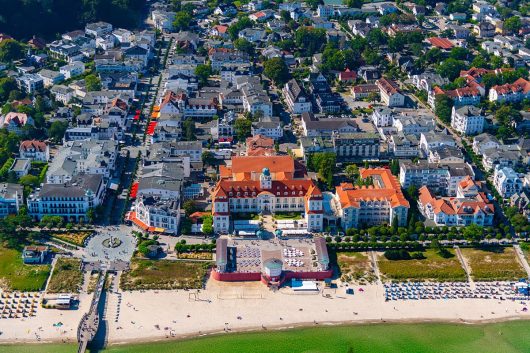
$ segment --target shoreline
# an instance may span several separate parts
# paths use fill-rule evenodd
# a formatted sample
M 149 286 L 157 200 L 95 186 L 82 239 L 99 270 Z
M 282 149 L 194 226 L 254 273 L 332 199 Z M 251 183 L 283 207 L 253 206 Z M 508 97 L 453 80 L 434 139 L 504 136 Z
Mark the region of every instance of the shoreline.
M 475 320 L 433 318 L 417 319 L 393 319 L 371 320 L 327 321 L 317 322 L 302 322 L 283 325 L 271 325 L 263 327 L 255 326 L 242 327 L 225 331 L 221 329 L 212 330 L 196 333 L 179 334 L 167 337 L 148 337 L 129 339 L 124 339 L 117 341 L 108 340 L 106 347 L 154 343 L 157 342 L 173 342 L 211 337 L 225 335 L 266 332 L 273 332 L 322 327 L 346 327 L 379 325 L 416 324 L 441 324 L 464 325 L 476 326 L 518 321 L 530 321 L 530 317 L 513 316 L 499 318 Z M 74 341 L 70 342 L 57 338 L 38 341 L 32 340 L 5 340 L 0 339 L 0 347 L 4 346 L 25 345 L 29 346 L 39 344 L 78 344 Z
M 288 291 L 272 292 L 260 283 L 248 282 L 235 284 L 209 281 L 206 289 L 194 292 L 180 290 L 109 293 L 106 318 L 108 330 L 106 340 L 109 346 L 192 339 L 232 333 L 250 333 L 269 332 L 318 327 L 393 324 L 441 323 L 465 325 L 477 325 L 518 320 L 530 320 L 530 315 L 527 308 L 530 303 L 510 300 L 474 299 L 453 299 L 385 301 L 382 294 L 384 289 L 381 284 L 365 285 L 352 296 L 346 294 L 345 287 L 330 290 L 326 293 L 296 295 Z M 56 343 L 77 344 L 76 334 L 79 321 L 83 313 L 88 311 L 89 297 L 83 296 L 79 310 L 58 312 L 54 310 L 40 309 L 34 319 L 0 320 L 0 345 L 12 344 Z

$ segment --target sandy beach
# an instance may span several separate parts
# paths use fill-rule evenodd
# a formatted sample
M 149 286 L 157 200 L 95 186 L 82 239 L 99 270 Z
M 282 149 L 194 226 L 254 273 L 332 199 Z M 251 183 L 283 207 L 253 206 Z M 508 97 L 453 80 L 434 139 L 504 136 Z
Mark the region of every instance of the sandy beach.
M 400 321 L 415 322 L 421 321 L 480 322 L 516 319 L 530 319 L 530 314 L 521 310 L 526 306 L 518 302 L 487 299 L 474 299 L 383 301 L 383 285 L 354 286 L 356 295 L 346 295 L 344 287 L 326 290 L 327 297 L 321 293 L 294 294 L 288 289 L 272 292 L 260 283 L 228 283 L 209 281 L 206 290 L 198 291 L 162 291 L 122 292 L 121 306 L 115 293 L 110 293 L 107 309 L 109 332 L 109 343 L 115 344 L 142 341 L 161 340 L 218 333 L 321 325 Z M 87 310 L 88 298 L 82 296 L 80 309 L 72 311 L 39 310 L 35 318 L 0 320 L 0 343 L 40 342 L 50 342 L 75 341 L 77 325 L 82 314 Z M 52 327 L 57 322 L 63 323 L 62 327 Z M 118 305 L 120 314 L 115 322 Z

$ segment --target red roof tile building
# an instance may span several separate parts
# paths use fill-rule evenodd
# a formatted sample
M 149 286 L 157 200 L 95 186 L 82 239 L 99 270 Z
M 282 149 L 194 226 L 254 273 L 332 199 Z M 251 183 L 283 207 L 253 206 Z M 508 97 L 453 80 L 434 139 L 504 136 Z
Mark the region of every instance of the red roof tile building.
M 27 140 L 20 143 L 19 149 L 19 153 L 21 158 L 26 158 L 30 159 L 34 161 L 38 161 L 47 162 L 49 159 L 49 149 L 48 145 L 44 142 L 35 140 Z
M 350 183 L 343 183 L 336 187 L 336 192 L 334 196 L 338 209 L 338 214 L 343 229 L 352 228 L 357 228 L 363 225 L 372 225 L 391 224 L 395 218 L 400 226 L 405 226 L 407 223 L 407 216 L 410 205 L 402 193 L 399 182 L 395 176 L 391 174 L 390 169 L 378 168 L 373 169 L 360 169 L 360 177 L 364 180 L 372 179 L 373 184 L 369 186 L 356 186 Z
M 323 225 L 323 214 L 322 193 L 312 180 L 308 178 L 306 174 L 301 171 L 293 159 L 289 156 L 253 157 L 233 157 L 231 167 L 220 168 L 221 178 L 212 194 L 212 211 L 214 228 L 216 232 L 226 233 L 233 229 L 231 216 L 238 213 L 260 213 L 299 212 L 304 214 L 304 219 L 299 222 L 307 224 L 307 231 L 322 231 Z
M 274 147 L 274 139 L 261 135 L 255 135 L 257 136 L 250 137 L 246 139 L 247 156 L 272 156 L 276 154 Z
M 421 213 L 427 218 L 433 221 L 438 225 L 443 226 L 464 226 L 472 224 L 476 224 L 482 226 L 489 226 L 493 225 L 495 210 L 494 206 L 483 192 L 480 192 L 480 185 L 476 183 L 469 177 L 462 179 L 458 186 L 457 197 L 438 197 L 433 195 L 426 185 L 420 188 L 419 193 L 418 207 Z
M 489 100 L 496 102 L 519 102 L 525 99 L 530 99 L 530 81 L 528 81 L 523 78 L 520 78 L 511 84 L 496 85 L 491 88 L 489 92 Z
M 449 39 L 445 38 L 435 37 L 430 37 L 432 38 L 428 38 L 428 40 L 432 46 L 439 48 L 439 49 L 448 50 L 452 49 L 454 45 L 453 44 Z

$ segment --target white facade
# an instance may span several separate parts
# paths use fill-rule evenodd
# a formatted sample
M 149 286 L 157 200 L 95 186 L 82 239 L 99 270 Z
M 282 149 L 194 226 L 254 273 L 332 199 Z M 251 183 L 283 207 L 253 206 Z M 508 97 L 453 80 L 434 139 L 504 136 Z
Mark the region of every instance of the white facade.
M 481 110 L 475 107 L 471 106 L 464 106 L 460 108 L 453 107 L 452 112 L 451 121 L 451 125 L 455 130 L 461 134 L 468 135 L 474 135 L 482 133 L 484 126 L 484 117 L 481 113 Z
M 494 172 L 494 185 L 499 194 L 504 198 L 509 198 L 513 195 L 521 192 L 523 187 L 523 183 L 521 179 L 513 169 L 508 167 L 502 168 L 496 168 Z

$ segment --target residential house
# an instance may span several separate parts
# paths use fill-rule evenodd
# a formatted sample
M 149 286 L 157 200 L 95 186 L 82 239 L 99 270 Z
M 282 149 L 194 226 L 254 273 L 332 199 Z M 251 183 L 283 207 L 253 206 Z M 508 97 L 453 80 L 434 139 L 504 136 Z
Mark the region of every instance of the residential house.
M 282 90 L 288 107 L 292 114 L 300 114 L 312 111 L 312 105 L 310 100 L 305 93 L 304 89 L 298 83 L 295 79 L 291 79 L 284 87 Z
M 427 186 L 423 186 L 419 190 L 418 210 L 428 219 L 432 220 L 437 226 L 465 226 L 475 224 L 482 226 L 492 226 L 495 213 L 494 205 L 490 202 L 485 194 L 481 192 L 477 192 L 473 195 L 465 197 L 438 197 L 433 195 Z M 463 185 L 474 182 L 469 179 L 461 181 Z
M 468 135 L 474 135 L 482 133 L 484 126 L 485 120 L 481 109 L 473 106 L 463 106 L 459 107 L 453 107 L 452 110 L 451 121 L 451 125 L 455 130 L 461 134 Z
M 493 183 L 497 192 L 505 199 L 509 199 L 513 194 L 518 194 L 522 191 L 523 187 L 523 183 L 521 179 L 518 175 L 512 168 L 508 167 L 497 167 L 494 172 L 493 179 Z
M 73 63 L 63 66 L 59 68 L 59 72 L 63 75 L 66 80 L 80 75 L 84 73 L 85 71 L 85 64 L 82 62 L 78 61 L 74 61 Z
M 24 188 L 22 185 L 10 183 L 0 183 L 0 218 L 4 218 L 10 215 L 17 215 L 20 209 L 20 206 L 24 205 Z
M 33 161 L 39 161 L 46 162 L 50 159 L 49 151 L 49 147 L 46 142 L 34 140 L 27 140 L 21 142 L 19 148 L 19 154 L 21 158 L 25 158 L 29 159 Z
M 383 102 L 389 107 L 399 107 L 404 105 L 405 97 L 401 92 L 396 82 L 390 79 L 382 78 L 376 81 L 376 85 L 378 86 L 382 102 Z
M 280 119 L 277 117 L 261 117 L 258 122 L 252 123 L 252 136 L 261 135 L 272 138 L 275 140 L 281 139 L 283 136 L 283 129 L 281 125 Z

